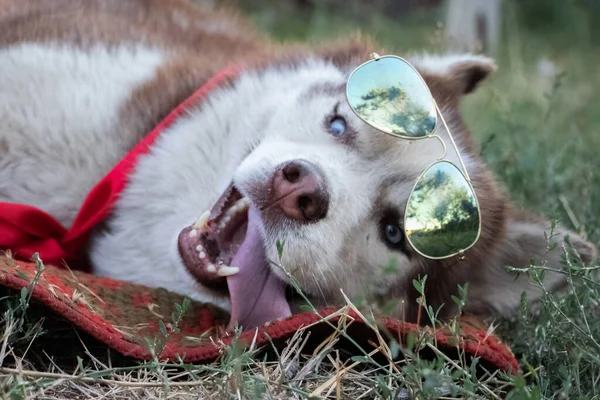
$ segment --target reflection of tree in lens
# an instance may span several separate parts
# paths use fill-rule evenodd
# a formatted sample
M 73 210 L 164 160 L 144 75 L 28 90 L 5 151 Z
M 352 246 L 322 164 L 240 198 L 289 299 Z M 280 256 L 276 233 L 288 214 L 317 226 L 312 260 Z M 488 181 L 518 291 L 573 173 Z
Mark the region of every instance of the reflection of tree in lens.
M 380 88 L 372 89 L 359 98 L 363 101 L 354 107 L 362 117 L 384 126 L 393 133 L 401 135 L 418 137 L 423 136 L 431 132 L 435 124 L 435 117 L 415 102 L 410 99 L 406 92 L 399 87 L 393 86 L 384 89 Z
M 390 124 L 404 129 L 404 133 L 409 136 L 422 136 L 432 131 L 435 121 L 424 109 L 415 109 L 402 113 L 394 113 L 389 119 Z
M 428 255 L 439 256 L 450 254 L 470 245 L 477 235 L 479 221 L 476 201 L 470 188 L 464 184 L 462 176 L 458 178 L 442 169 L 439 163 L 424 174 L 415 187 L 407 209 L 407 225 L 410 220 L 410 238 L 416 248 L 427 250 Z

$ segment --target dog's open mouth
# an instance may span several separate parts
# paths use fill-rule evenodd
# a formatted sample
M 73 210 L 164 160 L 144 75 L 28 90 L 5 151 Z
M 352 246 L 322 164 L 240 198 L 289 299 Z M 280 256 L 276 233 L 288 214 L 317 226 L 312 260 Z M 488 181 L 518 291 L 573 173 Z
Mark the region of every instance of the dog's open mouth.
M 179 235 L 179 252 L 187 269 L 192 273 L 202 285 L 215 289 L 228 289 L 231 302 L 231 318 L 228 326 L 230 330 L 236 323 L 246 328 L 252 328 L 273 320 L 289 316 L 291 312 L 285 296 L 285 284 L 271 270 L 266 258 L 265 249 L 259 226 L 261 217 L 259 210 L 231 184 L 210 211 L 205 212 L 195 224 L 184 229 Z

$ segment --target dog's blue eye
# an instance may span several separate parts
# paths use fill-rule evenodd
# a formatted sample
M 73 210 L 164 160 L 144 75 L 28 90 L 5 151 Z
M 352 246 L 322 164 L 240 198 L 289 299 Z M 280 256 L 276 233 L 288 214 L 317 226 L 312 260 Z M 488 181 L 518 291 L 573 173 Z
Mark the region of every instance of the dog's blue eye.
M 330 121 L 330 129 L 332 134 L 336 136 L 341 136 L 345 133 L 346 127 L 346 122 L 343 118 L 337 117 Z
M 386 239 L 392 244 L 397 244 L 401 242 L 403 238 L 403 235 L 401 230 L 399 226 L 395 225 L 392 225 L 388 224 L 385 228 Z

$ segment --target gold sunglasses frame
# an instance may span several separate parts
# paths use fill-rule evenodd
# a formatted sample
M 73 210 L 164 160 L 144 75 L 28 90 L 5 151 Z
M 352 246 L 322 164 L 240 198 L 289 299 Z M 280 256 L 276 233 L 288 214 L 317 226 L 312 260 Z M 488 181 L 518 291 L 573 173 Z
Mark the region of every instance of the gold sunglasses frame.
M 477 236 L 471 245 L 452 254 L 441 257 L 435 257 L 429 256 L 421 252 L 414 246 L 405 230 L 405 237 L 411 246 L 417 253 L 426 258 L 436 260 L 451 258 L 458 255 L 462 260 L 465 256 L 465 252 L 474 246 L 478 241 L 480 237 L 482 224 L 481 212 L 477 195 L 472 185 L 468 172 L 452 134 L 428 86 L 422 76 L 412 64 L 403 58 L 395 55 L 385 55 L 381 56 L 376 53 L 372 53 L 369 60 L 355 68 L 348 78 L 346 86 L 346 97 L 351 109 L 361 120 L 377 130 L 396 138 L 400 138 L 411 141 L 435 138 L 439 139 L 444 149 L 444 154 L 434 162 L 425 168 L 416 180 L 408 198 L 410 200 L 418 183 L 427 171 L 437 164 L 443 162 L 453 165 L 461 173 L 471 190 L 476 201 L 479 220 L 478 225 Z M 362 117 L 354 108 L 351 103 L 348 88 L 348 83 L 356 72 L 366 65 L 380 60 L 386 58 L 394 58 L 400 60 L 412 69 L 422 82 L 434 106 L 436 113 L 435 124 L 431 131 L 425 135 L 417 137 L 405 136 L 383 131 Z M 462 170 L 451 161 L 444 160 L 447 154 L 446 146 L 442 138 L 437 135 L 431 135 L 438 129 L 438 115 L 441 120 L 461 164 Z M 404 215 L 404 228 L 406 225 L 406 209 Z M 406 206 L 408 208 L 408 201 Z

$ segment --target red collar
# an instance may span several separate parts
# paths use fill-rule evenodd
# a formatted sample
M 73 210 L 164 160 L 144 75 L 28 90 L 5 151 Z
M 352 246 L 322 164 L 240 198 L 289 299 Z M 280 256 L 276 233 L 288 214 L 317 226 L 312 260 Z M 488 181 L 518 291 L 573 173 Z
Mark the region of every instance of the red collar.
M 114 205 L 127 183 L 128 179 L 139 157 L 149 152 L 152 145 L 160 134 L 173 124 L 173 122 L 187 110 L 196 105 L 206 97 L 208 93 L 239 74 L 240 68 L 232 65 L 220 71 L 175 109 L 160 123 L 137 145 L 99 182 L 89 192 L 71 227 L 67 230 L 52 216 L 41 210 L 29 205 L 0 202 L 0 250 L 11 250 L 15 258 L 28 261 L 34 253 L 38 252 L 45 263 L 59 266 L 63 260 L 73 269 L 85 269 L 87 265 L 81 254 L 88 241 L 93 228 L 106 219 L 112 210 Z

